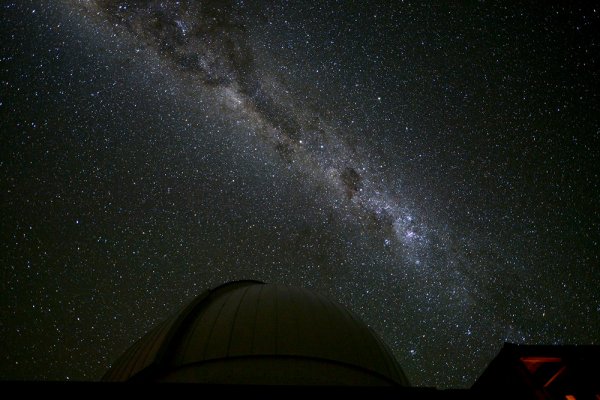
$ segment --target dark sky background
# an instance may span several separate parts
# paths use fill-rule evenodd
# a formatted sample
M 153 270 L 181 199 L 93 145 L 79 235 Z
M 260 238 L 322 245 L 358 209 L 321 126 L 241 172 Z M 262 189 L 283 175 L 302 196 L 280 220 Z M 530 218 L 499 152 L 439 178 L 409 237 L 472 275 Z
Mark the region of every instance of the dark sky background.
M 234 279 L 252 279 L 296 285 L 322 293 L 352 309 L 388 343 L 413 385 L 469 387 L 506 342 L 533 344 L 600 344 L 599 187 L 599 9 L 532 4 L 515 8 L 483 1 L 462 6 L 451 2 L 232 1 L 21 1 L 1 1 L 0 15 L 0 268 L 0 379 L 97 380 L 136 339 L 206 289 Z

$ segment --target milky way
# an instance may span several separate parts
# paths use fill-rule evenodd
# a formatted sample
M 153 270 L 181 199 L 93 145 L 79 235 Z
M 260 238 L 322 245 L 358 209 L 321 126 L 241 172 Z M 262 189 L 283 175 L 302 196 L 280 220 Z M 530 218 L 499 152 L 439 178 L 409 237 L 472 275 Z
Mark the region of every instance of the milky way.
M 133 2 L 121 1 L 98 1 L 90 5 L 92 10 L 99 9 L 118 30 L 123 29 L 132 35 L 132 39 L 152 48 L 169 61 L 172 68 L 207 86 L 216 87 L 234 119 L 242 114 L 254 124 L 253 129 L 288 163 L 295 164 L 313 179 L 319 180 L 332 189 L 332 195 L 351 203 L 358 219 L 368 221 L 377 229 L 388 231 L 387 246 L 393 241 L 412 253 L 412 248 L 427 245 L 427 226 L 420 222 L 406 205 L 392 198 L 394 193 L 379 176 L 371 172 L 374 168 L 362 157 L 350 148 L 318 114 L 305 111 L 299 105 L 279 102 L 280 94 L 272 91 L 284 91 L 286 87 L 272 84 L 265 72 L 257 68 L 242 20 L 232 3 L 218 1 L 201 3 L 194 1 L 167 2 L 161 1 Z
M 513 10 L 502 8 L 385 4 L 258 3 L 239 1 L 169 1 L 67 0 L 60 2 L 7 3 L 2 59 L 6 92 L 0 99 L 5 142 L 2 165 L 6 190 L 3 263 L 8 266 L 2 300 L 10 322 L 1 328 L 13 350 L 6 352 L 0 373 L 14 379 L 97 379 L 131 342 L 202 290 L 232 279 L 257 279 L 303 286 L 325 293 L 358 313 L 389 344 L 413 384 L 443 387 L 470 385 L 505 341 L 524 343 L 596 343 L 599 323 L 597 224 L 597 126 L 590 114 L 598 102 L 587 83 L 596 78 L 591 33 L 599 17 L 595 10 Z

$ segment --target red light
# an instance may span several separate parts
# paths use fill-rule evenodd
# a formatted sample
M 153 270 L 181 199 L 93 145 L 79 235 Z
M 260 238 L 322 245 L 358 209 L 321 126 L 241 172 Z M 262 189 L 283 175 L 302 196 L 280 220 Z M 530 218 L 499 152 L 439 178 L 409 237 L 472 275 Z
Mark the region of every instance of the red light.
M 531 374 L 533 374 L 543 365 L 549 363 L 561 363 L 563 359 L 556 357 L 521 357 L 520 360 L 526 367 Z

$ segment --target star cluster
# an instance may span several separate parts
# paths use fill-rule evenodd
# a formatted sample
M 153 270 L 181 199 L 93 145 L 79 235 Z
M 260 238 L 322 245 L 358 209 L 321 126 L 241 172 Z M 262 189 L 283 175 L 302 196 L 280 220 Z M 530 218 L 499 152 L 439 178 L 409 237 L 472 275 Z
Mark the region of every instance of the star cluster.
M 599 161 L 598 40 L 599 11 L 591 7 L 464 5 L 403 2 L 305 2 L 68 0 L 2 2 L 0 99 L 2 218 L 2 334 L 5 339 L 0 378 L 96 380 L 134 340 L 203 290 L 233 279 L 256 279 L 312 288 L 353 309 L 389 344 L 412 384 L 441 387 L 470 387 L 505 341 L 533 344 L 597 344 L 600 337 L 598 169 Z

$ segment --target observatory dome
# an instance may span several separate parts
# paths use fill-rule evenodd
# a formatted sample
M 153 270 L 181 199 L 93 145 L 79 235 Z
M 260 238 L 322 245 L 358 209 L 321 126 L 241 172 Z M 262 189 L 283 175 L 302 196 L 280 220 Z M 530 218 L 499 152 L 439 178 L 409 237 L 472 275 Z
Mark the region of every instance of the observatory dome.
M 106 381 L 149 381 L 190 382 L 210 384 L 303 385 L 395 385 L 408 386 L 408 381 L 389 349 L 361 319 L 337 303 L 317 293 L 305 289 L 277 284 L 267 284 L 256 281 L 239 281 L 228 283 L 204 292 L 174 316 L 161 324 L 133 345 L 102 378 Z

